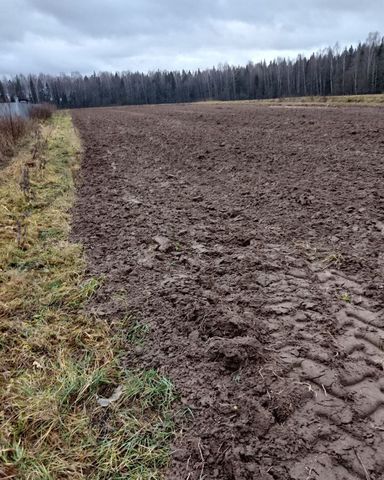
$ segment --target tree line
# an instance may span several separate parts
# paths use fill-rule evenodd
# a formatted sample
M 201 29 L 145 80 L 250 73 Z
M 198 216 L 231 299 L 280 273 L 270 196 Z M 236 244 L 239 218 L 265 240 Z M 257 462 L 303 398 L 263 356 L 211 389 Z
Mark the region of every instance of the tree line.
M 236 66 L 222 65 L 216 68 L 193 71 L 156 71 L 147 73 L 133 72 L 109 73 L 105 72 L 82 75 L 75 73 L 70 75 L 62 74 L 55 76 L 43 74 L 35 75 L 20 75 L 0 81 L 0 101 L 7 101 L 15 99 L 26 99 L 34 103 L 51 102 L 62 108 L 185 102 L 204 100 L 235 100 L 258 99 L 299 96 L 330 96 L 335 95 L 384 93 L 384 38 L 377 33 L 371 33 L 365 42 L 341 50 L 338 46 L 315 53 L 308 57 L 300 55 L 294 60 L 279 58 L 270 62 L 249 63 L 245 66 Z

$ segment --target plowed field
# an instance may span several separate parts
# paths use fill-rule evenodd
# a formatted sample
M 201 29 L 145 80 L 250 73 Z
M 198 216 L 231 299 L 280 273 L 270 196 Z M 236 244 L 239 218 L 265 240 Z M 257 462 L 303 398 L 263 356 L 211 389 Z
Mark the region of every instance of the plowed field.
M 105 276 L 105 281 L 90 308 L 109 322 L 131 313 L 148 333 L 143 342 L 126 351 L 126 365 L 161 369 L 174 383 L 181 397 L 177 409 L 177 430 L 168 479 L 271 479 L 324 480 L 381 479 L 384 471 L 384 114 L 383 108 L 261 107 L 249 104 L 188 105 L 91 109 L 74 111 L 73 116 L 84 142 L 84 155 L 74 216 L 74 236 L 85 244 L 90 273 Z

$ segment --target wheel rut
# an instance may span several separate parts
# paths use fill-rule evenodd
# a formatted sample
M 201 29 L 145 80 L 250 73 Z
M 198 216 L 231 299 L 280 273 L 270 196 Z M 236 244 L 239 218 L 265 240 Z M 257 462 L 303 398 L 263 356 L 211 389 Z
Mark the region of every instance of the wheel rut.
M 287 364 L 289 371 L 287 375 L 296 385 L 306 387 L 311 397 L 290 416 L 283 426 L 274 425 L 266 436 L 276 437 L 278 433 L 296 435 L 305 440 L 302 451 L 296 456 L 294 452 L 285 453 L 285 463 L 288 467 L 290 478 L 297 479 L 308 478 L 347 479 L 372 478 L 369 472 L 384 472 L 384 456 L 380 446 L 384 440 L 384 386 L 383 317 L 378 304 L 364 296 L 364 289 L 356 277 L 349 277 L 340 271 L 323 269 L 322 265 L 307 264 L 307 278 L 300 274 L 300 287 L 312 293 L 316 291 L 324 296 L 322 316 L 317 318 L 300 311 L 290 318 L 286 316 L 282 318 L 285 324 L 291 321 L 293 328 L 289 335 L 300 339 L 300 351 L 295 351 L 286 347 L 286 355 L 281 357 Z M 329 327 L 329 335 L 323 333 L 314 323 L 325 320 Z M 342 291 L 352 292 L 346 303 L 343 299 Z M 311 330 L 315 330 L 316 334 L 310 335 Z M 353 301 L 356 295 L 357 306 Z

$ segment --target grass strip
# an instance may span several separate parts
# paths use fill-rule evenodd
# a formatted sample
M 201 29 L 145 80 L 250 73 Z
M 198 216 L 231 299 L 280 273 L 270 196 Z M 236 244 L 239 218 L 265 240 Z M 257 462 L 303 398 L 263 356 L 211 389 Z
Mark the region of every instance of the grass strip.
M 332 106 L 362 105 L 365 106 L 384 106 L 384 94 L 360 94 L 357 95 L 318 96 L 290 97 L 282 97 L 266 99 L 258 99 L 238 100 L 222 101 L 216 100 L 200 101 L 195 103 L 202 105 L 231 103 L 235 104 L 248 104 L 272 106 L 325 106 L 323 107 Z
M 172 384 L 156 371 L 130 371 L 124 369 L 119 361 L 119 352 L 125 340 L 119 335 L 119 329 L 86 313 L 84 306 L 100 286 L 100 279 L 86 277 L 81 245 L 72 243 L 69 238 L 71 214 L 75 191 L 74 177 L 80 165 L 81 147 L 69 114 L 60 113 L 44 124 L 28 144 L 0 174 L 0 469 L 0 477 L 34 480 L 63 479 L 159 479 L 169 459 L 169 444 L 174 434 L 170 408 L 176 396 Z

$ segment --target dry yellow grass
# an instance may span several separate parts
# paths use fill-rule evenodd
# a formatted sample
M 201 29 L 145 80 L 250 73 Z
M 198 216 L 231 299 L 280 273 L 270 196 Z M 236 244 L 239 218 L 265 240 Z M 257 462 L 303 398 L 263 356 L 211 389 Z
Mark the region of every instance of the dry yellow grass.
M 38 480 L 47 479 L 153 479 L 161 477 L 161 470 L 167 464 L 169 442 L 174 432 L 169 411 L 174 398 L 173 385 L 155 371 L 128 372 L 119 365 L 118 354 L 123 342 L 118 333 L 130 319 L 121 319 L 117 325 L 109 325 L 85 313 L 84 305 L 100 285 L 100 279 L 85 278 L 81 245 L 70 242 L 70 211 L 74 197 L 74 174 L 79 167 L 80 144 L 69 115 L 57 114 L 42 130 L 32 147 L 33 152 L 38 142 L 38 152 L 32 162 L 30 149 L 23 149 L 7 168 L 0 172 L 0 329 L 0 478 Z M 119 392 L 115 401 L 106 407 L 99 405 L 98 398 L 107 397 L 115 391 Z
M 0 118 L 0 166 L 8 160 L 15 152 L 19 142 L 21 138 L 23 138 L 32 126 L 33 122 L 20 118 L 14 118 L 10 115 L 5 117 Z
M 262 102 L 273 104 L 288 104 L 295 105 L 300 104 L 319 105 L 317 104 L 326 105 L 349 105 L 353 104 L 362 105 L 384 105 L 384 94 L 375 94 L 371 95 L 356 95 L 334 96 L 317 96 L 295 97 L 266 100 L 262 100 Z
M 337 106 L 350 105 L 362 105 L 377 106 L 384 105 L 384 94 L 374 94 L 370 95 L 356 95 L 334 96 L 315 96 L 295 97 L 291 97 L 270 99 L 250 100 L 222 101 L 214 101 L 196 102 L 200 104 L 216 104 L 229 103 L 263 105 L 301 106 L 299 105 L 308 106 L 326 106 L 333 105 Z

